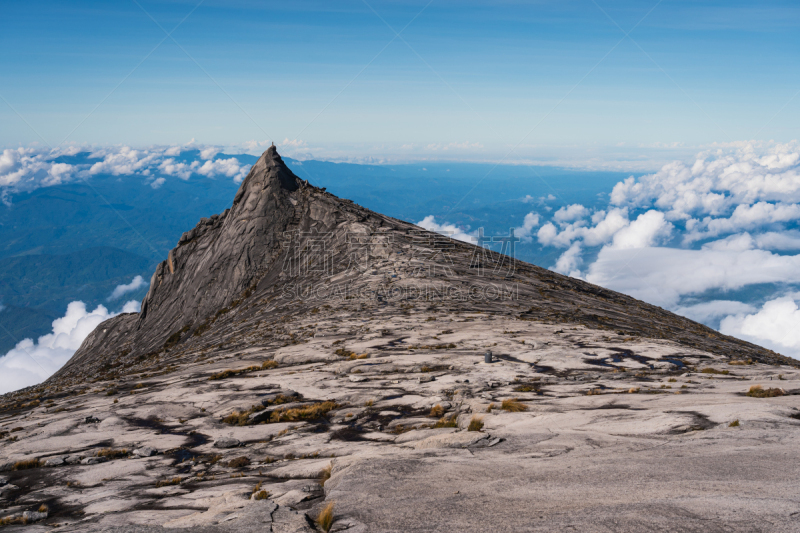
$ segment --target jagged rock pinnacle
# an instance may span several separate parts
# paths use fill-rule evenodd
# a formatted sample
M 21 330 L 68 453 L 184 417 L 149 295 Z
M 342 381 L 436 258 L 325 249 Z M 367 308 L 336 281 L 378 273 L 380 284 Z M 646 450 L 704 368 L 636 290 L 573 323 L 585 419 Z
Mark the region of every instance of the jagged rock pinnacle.
M 202 349 L 241 337 L 239 324 L 260 323 L 262 317 L 302 313 L 316 306 L 287 288 L 301 286 L 320 287 L 346 285 L 346 290 L 357 289 L 361 297 L 359 305 L 388 304 L 381 294 L 390 289 L 418 290 L 425 284 L 424 292 L 407 297 L 417 301 L 435 279 L 442 306 L 520 316 L 532 320 L 556 320 L 662 339 L 675 338 L 685 345 L 737 357 L 786 362 L 778 354 L 739 340 L 720 335 L 709 328 L 621 294 L 520 262 L 510 274 L 476 265 L 494 261 L 501 265 L 504 256 L 424 231 L 411 224 L 381 215 L 313 187 L 309 187 L 287 167 L 273 144 L 261 155 L 239 188 L 230 210 L 201 220 L 196 227 L 182 236 L 177 246 L 156 269 L 139 315 L 124 315 L 105 322 L 92 333 L 56 378 L 115 360 L 120 364 L 134 356 L 158 356 Z M 458 298 L 465 291 L 503 289 L 512 279 L 515 302 Z M 381 277 L 372 275 L 370 261 L 394 272 Z M 314 250 L 313 254 L 301 258 L 299 250 Z M 256 302 L 270 302 L 268 309 L 257 306 Z

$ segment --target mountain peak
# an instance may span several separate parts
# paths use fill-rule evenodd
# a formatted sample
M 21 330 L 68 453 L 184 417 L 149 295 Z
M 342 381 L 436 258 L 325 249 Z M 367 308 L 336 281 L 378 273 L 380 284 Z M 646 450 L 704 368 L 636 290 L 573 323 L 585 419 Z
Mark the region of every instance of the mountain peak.
M 254 165 L 237 192 L 233 202 L 234 207 L 251 193 L 257 196 L 262 195 L 264 190 L 271 189 L 274 193 L 280 189 L 284 191 L 293 192 L 299 189 L 303 183 L 286 165 L 273 144 L 263 153 Z
M 107 364 L 130 365 L 130 359 L 175 360 L 233 342 L 237 344 L 256 342 L 265 323 L 309 312 L 319 306 L 320 290 L 328 287 L 357 295 L 335 301 L 335 305 L 356 313 L 366 308 L 398 306 L 398 311 L 434 299 L 440 309 L 513 315 L 522 320 L 555 321 L 656 339 L 678 339 L 683 345 L 732 357 L 774 363 L 787 361 L 782 356 L 743 341 L 724 336 L 704 326 L 632 298 L 424 230 L 409 223 L 383 216 L 303 182 L 286 165 L 273 145 L 263 153 L 241 185 L 229 211 L 201 220 L 196 227 L 182 236 L 178 244 L 155 270 L 139 315 L 122 315 L 100 325 L 86 340 L 70 361 L 53 379 L 70 374 L 82 374 Z M 512 294 L 510 301 L 488 295 Z M 475 300 L 472 294 L 487 295 Z M 303 290 L 313 290 L 310 298 Z

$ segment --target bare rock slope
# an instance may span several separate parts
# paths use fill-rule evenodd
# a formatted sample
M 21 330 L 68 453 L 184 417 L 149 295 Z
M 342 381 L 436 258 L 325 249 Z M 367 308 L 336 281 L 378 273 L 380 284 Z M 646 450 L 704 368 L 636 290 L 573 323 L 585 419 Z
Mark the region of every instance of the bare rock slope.
M 98 369 L 128 367 L 142 356 L 167 361 L 181 360 L 183 354 L 210 348 L 222 342 L 252 345 L 260 331 L 274 327 L 275 318 L 309 313 L 321 300 L 333 300 L 363 310 L 368 306 L 401 310 L 403 305 L 431 305 L 450 310 L 481 310 L 526 319 L 579 324 L 646 337 L 668 339 L 730 357 L 768 362 L 789 362 L 786 358 L 757 346 L 721 334 L 699 324 L 633 298 L 423 230 L 419 227 L 370 211 L 303 182 L 288 169 L 273 146 L 262 155 L 243 182 L 229 210 L 204 220 L 184 235 L 154 273 L 140 313 L 121 316 L 101 325 L 52 381 L 57 382 L 67 377 L 93 375 Z
M 261 157 L 239 189 L 230 211 L 201 221 L 158 266 L 140 314 L 121 315 L 99 325 L 66 367 L 42 385 L 3 396 L 0 408 L 0 525 L 29 530 L 102 531 L 160 531 L 183 528 L 199 531 L 500 531 L 794 531 L 800 528 L 796 456 L 800 449 L 800 372 L 793 361 L 623 295 L 439 236 L 342 200 L 295 177 L 272 147 Z M 332 505 L 331 522 L 317 518 Z

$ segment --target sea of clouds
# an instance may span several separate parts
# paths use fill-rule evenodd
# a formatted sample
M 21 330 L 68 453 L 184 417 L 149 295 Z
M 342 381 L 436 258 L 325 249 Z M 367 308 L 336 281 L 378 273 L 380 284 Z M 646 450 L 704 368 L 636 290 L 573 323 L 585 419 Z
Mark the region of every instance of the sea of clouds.
M 67 146 L 54 150 L 31 147 L 7 148 L 0 153 L 0 189 L 6 202 L 10 193 L 63 184 L 78 180 L 84 180 L 99 174 L 119 176 L 140 176 L 145 178 L 154 189 L 161 187 L 169 178 L 188 180 L 191 176 L 222 177 L 233 179 L 237 183 L 241 182 L 249 171 L 251 165 L 241 163 L 234 157 L 218 156 L 220 149 L 213 147 L 197 147 L 190 144 L 182 146 L 158 146 L 142 149 L 135 149 L 128 146 L 97 147 L 85 146 Z M 64 159 L 80 153 L 88 153 L 87 162 L 78 164 L 65 163 Z M 191 161 L 184 161 L 178 156 L 191 149 L 199 149 L 199 157 Z
M 124 303 L 118 312 L 110 312 L 104 305 L 99 305 L 92 311 L 88 310 L 85 303 L 81 301 L 74 301 L 68 304 L 65 315 L 53 321 L 52 332 L 38 338 L 36 342 L 29 338 L 24 339 L 5 355 L 0 357 L 0 394 L 41 383 L 68 362 L 89 334 L 102 322 L 123 313 L 138 313 L 140 309 L 140 302 L 131 300 Z M 130 283 L 118 285 L 107 299 L 108 303 L 149 284 L 140 276 L 135 276 Z M 0 312 L 5 307 L 0 303 Z
M 535 239 L 541 247 L 562 250 L 552 269 L 627 294 L 718 328 L 721 332 L 750 341 L 800 359 L 800 229 L 800 145 L 795 141 L 787 143 L 763 142 L 743 142 L 720 145 L 699 153 L 692 161 L 677 161 L 664 165 L 659 171 L 638 178 L 630 177 L 614 185 L 606 206 L 591 208 L 577 204 L 565 206 L 551 214 L 532 211 L 517 232 L 522 242 Z M 474 235 L 445 222 L 439 223 L 429 216 L 419 224 L 470 242 Z
M 16 390 L 41 383 L 66 364 L 88 335 L 102 322 L 123 313 L 139 312 L 140 304 L 136 301 L 127 301 L 118 312 L 110 312 L 106 307 L 99 305 L 92 311 L 88 311 L 84 302 L 74 301 L 69 304 L 64 316 L 52 322 L 52 332 L 38 338 L 36 342 L 32 339 L 24 339 L 5 355 L 0 358 L 0 394 Z

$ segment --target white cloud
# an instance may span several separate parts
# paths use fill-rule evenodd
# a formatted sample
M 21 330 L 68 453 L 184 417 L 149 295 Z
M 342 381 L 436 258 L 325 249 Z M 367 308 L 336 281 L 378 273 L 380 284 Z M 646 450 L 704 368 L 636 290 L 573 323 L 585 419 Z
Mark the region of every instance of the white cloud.
M 800 355 L 800 340 L 785 332 L 799 330 L 798 294 L 772 300 L 759 309 L 750 302 L 720 298 L 720 292 L 738 291 L 747 296 L 747 287 L 760 286 L 753 294 L 763 294 L 763 288 L 777 292 L 800 284 L 800 255 L 786 255 L 800 248 L 800 144 L 794 141 L 786 144 L 748 142 L 719 146 L 698 155 L 694 162 L 670 162 L 657 172 L 638 178 L 631 177 L 615 185 L 607 208 L 589 212 L 578 205 L 564 206 L 538 230 L 538 240 L 545 246 L 566 248 L 552 269 L 631 295 L 705 323 L 719 323 L 724 332 L 783 351 L 793 350 Z M 583 254 L 591 247 L 600 247 L 593 263 L 582 268 Z M 676 234 L 683 248 L 664 247 Z M 697 241 L 707 241 L 698 249 Z
M 200 155 L 201 159 L 206 160 L 214 159 L 213 158 L 220 150 L 215 147 L 211 147 L 200 150 Z
M 48 177 L 45 181 L 46 186 L 58 185 L 65 181 L 68 181 L 75 169 L 72 165 L 64 163 L 55 163 L 48 169 Z
M 535 197 L 528 194 L 524 197 L 520 199 L 521 202 L 526 203 L 531 203 L 535 202 L 541 205 L 545 204 L 547 202 L 556 200 L 555 196 L 551 194 L 546 195 L 548 196 Z
M 286 137 L 280 145 L 297 149 L 298 148 L 303 148 L 307 146 L 307 142 L 297 139 L 291 140 Z
M 743 233 L 729 236 L 723 239 L 712 241 L 705 243 L 702 247 L 703 250 L 732 251 L 742 251 L 756 248 L 756 243 L 752 236 L 748 233 Z
M 702 220 L 690 219 L 687 224 L 689 231 L 684 238 L 684 242 L 689 243 L 699 240 L 720 235 L 777 223 L 793 221 L 800 218 L 800 205 L 779 203 L 775 204 L 761 201 L 752 205 L 738 205 L 734 210 L 731 216 L 727 218 L 717 218 L 707 217 Z
M 222 175 L 233 178 L 236 183 L 241 182 L 250 170 L 250 165 L 240 165 L 239 161 L 235 158 L 229 158 L 227 159 L 219 159 L 212 161 L 206 161 L 203 165 L 196 169 L 196 173 L 210 177 Z
M 515 236 L 519 238 L 521 242 L 528 243 L 532 242 L 532 232 L 534 227 L 538 226 L 540 217 L 536 212 L 531 212 L 526 214 L 523 220 L 523 225 L 514 229 Z
M 28 188 L 31 183 L 40 182 L 44 182 L 53 178 L 47 172 L 52 165 L 47 163 L 34 149 L 17 148 L 19 149 L 5 149 L 0 157 L 0 187 L 13 187 Z
M 158 166 L 159 171 L 164 174 L 177 177 L 184 180 L 188 180 L 198 167 L 200 162 L 196 161 L 190 163 L 178 162 L 172 157 L 161 162 Z
M 677 307 L 671 310 L 680 315 L 699 322 L 706 323 L 733 314 L 739 314 L 755 312 L 756 308 L 749 304 L 733 300 L 714 300 L 712 301 L 704 302 L 691 305 L 685 305 Z
M 444 223 L 442 224 L 437 223 L 433 214 L 425 217 L 422 221 L 418 222 L 417 225 L 427 230 L 448 236 L 454 239 L 473 244 L 476 242 L 475 236 L 465 232 L 453 224 Z
M 129 284 L 121 284 L 117 286 L 107 300 L 110 301 L 118 299 L 125 294 L 135 291 L 144 286 L 148 286 L 148 283 L 144 281 L 143 277 L 137 274 Z
M 620 230 L 630 224 L 627 208 L 613 208 L 607 212 L 603 211 L 594 214 L 591 219 L 595 226 L 587 226 L 585 220 L 578 220 L 570 224 L 562 224 L 560 230 L 553 223 L 549 222 L 542 226 L 537 235 L 539 242 L 546 246 L 553 246 L 566 248 L 570 246 L 573 241 L 582 239 L 587 246 L 596 246 L 606 243 Z
M 5 204 L 10 202 L 9 192 L 30 191 L 37 188 L 57 185 L 102 174 L 118 176 L 136 175 L 151 178 L 147 183 L 155 190 L 165 182 L 164 176 L 173 176 L 186 180 L 195 175 L 205 176 L 210 178 L 221 177 L 231 178 L 237 183 L 244 179 L 251 165 L 241 165 L 236 158 L 215 158 L 219 151 L 217 147 L 200 148 L 199 160 L 182 161 L 177 158 L 188 148 L 195 149 L 199 147 L 192 145 L 166 147 L 160 146 L 139 149 L 123 146 L 91 147 L 67 146 L 54 150 L 35 148 L 4 149 L 0 155 L 0 198 Z M 79 152 L 89 152 L 89 163 L 73 163 L 55 162 L 59 156 L 74 155 Z
M 110 312 L 102 305 L 97 307 L 94 311 L 88 312 L 83 302 L 76 301 L 69 304 L 65 316 L 52 322 L 53 332 L 40 337 L 35 344 L 32 339 L 24 339 L 4 356 L 0 358 L 0 394 L 37 384 L 48 378 L 67 362 L 85 339 L 100 323 L 119 314 Z M 126 303 L 121 312 L 138 312 L 139 302 L 132 301 Z
M 1 155 L 0 153 L 0 175 L 4 175 L 10 172 L 16 168 L 18 164 L 19 154 L 20 152 L 8 149 L 5 149 Z
M 272 144 L 271 141 L 267 140 L 263 141 L 252 140 L 244 142 L 241 146 L 248 153 L 258 153 L 262 152 Z
M 93 175 L 99 174 L 126 175 L 131 175 L 136 174 L 150 166 L 162 154 L 160 153 L 133 149 L 127 146 L 107 148 L 98 150 L 92 153 L 92 157 L 102 157 L 102 161 L 93 164 L 89 169 L 89 173 Z
M 581 204 L 573 204 L 561 208 L 557 210 L 553 217 L 558 223 L 569 222 L 583 218 L 589 215 L 589 210 Z
M 580 268 L 583 262 L 581 255 L 582 247 L 580 242 L 576 242 L 571 245 L 569 249 L 564 252 L 559 258 L 553 268 L 554 271 L 577 278 L 581 277 Z
M 773 250 L 800 250 L 800 231 L 794 230 L 790 230 L 782 232 L 768 232 L 754 236 L 756 244 L 759 248 Z
M 618 249 L 644 248 L 655 244 L 659 239 L 668 237 L 673 229 L 673 225 L 666 221 L 663 213 L 658 211 L 650 210 L 640 216 L 635 220 L 615 233 L 613 239 L 611 246 Z
M 664 211 L 669 220 L 684 220 L 700 215 L 720 216 L 737 206 L 765 202 L 799 202 L 800 196 L 800 144 L 793 141 L 785 144 L 771 143 L 741 142 L 700 153 L 692 164 L 674 162 L 666 165 L 656 173 L 644 176 L 637 180 L 631 177 L 615 185 L 611 195 L 612 205 L 645 208 L 652 206 Z
M 734 314 L 723 319 L 720 324 L 720 332 L 760 344 L 791 357 L 800 358 L 800 309 L 797 304 L 800 299 L 800 292 L 768 301 L 754 314 Z
M 712 250 L 692 250 L 657 247 L 630 249 L 619 249 L 606 246 L 601 249 L 596 260 L 588 269 L 586 278 L 589 282 L 613 289 L 663 307 L 672 308 L 677 306 L 682 296 L 697 295 L 711 289 L 728 290 L 739 289 L 748 285 L 767 283 L 800 283 L 800 255 L 794 256 L 779 255 L 763 250 L 728 251 Z

